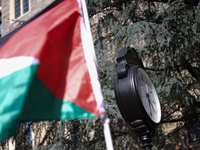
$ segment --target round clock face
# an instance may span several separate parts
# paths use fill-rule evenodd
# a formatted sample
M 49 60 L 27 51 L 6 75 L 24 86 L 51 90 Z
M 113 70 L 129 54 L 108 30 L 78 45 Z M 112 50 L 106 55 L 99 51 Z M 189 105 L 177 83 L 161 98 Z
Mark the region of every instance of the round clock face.
M 154 86 L 150 78 L 146 72 L 141 68 L 139 68 L 137 69 L 136 82 L 136 89 L 138 93 L 144 107 L 148 115 L 153 121 L 157 123 L 160 122 L 161 116 L 161 110 L 159 100 Z

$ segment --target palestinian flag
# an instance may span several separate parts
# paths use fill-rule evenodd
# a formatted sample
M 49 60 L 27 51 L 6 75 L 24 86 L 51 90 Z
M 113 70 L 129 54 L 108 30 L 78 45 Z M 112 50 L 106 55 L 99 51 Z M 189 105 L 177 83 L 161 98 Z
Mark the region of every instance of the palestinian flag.
M 87 22 L 82 11 L 82 6 L 80 0 L 57 0 L 44 10 L 23 24 L 23 25 L 7 35 L 0 40 L 0 141 L 1 141 L 16 133 L 17 128 L 20 122 L 35 120 L 59 120 L 96 117 L 105 112 L 103 105 L 103 98 L 97 72 L 95 55 L 91 36 L 91 32 L 87 27 Z

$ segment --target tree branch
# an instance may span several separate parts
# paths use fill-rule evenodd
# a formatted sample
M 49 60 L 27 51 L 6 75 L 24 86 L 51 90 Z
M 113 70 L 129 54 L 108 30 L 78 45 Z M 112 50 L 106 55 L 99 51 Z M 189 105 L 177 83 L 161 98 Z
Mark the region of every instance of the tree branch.
M 184 118 L 179 118 L 181 119 L 172 120 L 170 120 L 164 121 L 163 120 L 159 123 L 173 123 L 185 121 L 185 119 Z
M 187 5 L 198 5 L 199 1 L 200 0 L 184 0 L 184 3 Z M 150 0 L 148 1 L 155 2 L 159 2 L 166 3 L 169 1 L 167 0 Z M 170 1 L 172 2 L 175 0 Z
M 180 109 L 179 105 L 178 108 L 173 111 L 172 113 L 168 114 L 167 113 L 167 117 L 166 115 L 162 120 L 167 118 L 174 113 Z
M 176 128 L 171 132 L 167 135 L 167 138 L 162 140 L 163 141 L 158 144 L 161 145 L 171 136 L 169 135 L 173 136 L 179 131 L 184 128 L 193 123 L 193 120 L 189 120 L 188 122 L 184 122 L 186 123 L 180 127 Z M 189 117 L 192 119 L 195 119 L 199 117 L 200 113 L 198 113 Z
M 152 68 L 145 67 L 145 70 L 154 71 L 166 71 L 164 69 Z

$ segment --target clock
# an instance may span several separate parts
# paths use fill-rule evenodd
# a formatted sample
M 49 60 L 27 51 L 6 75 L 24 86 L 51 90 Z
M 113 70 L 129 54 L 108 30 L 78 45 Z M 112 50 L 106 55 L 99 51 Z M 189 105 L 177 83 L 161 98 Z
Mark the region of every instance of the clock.
M 117 59 L 117 74 L 115 78 L 114 87 L 117 104 L 122 115 L 122 116 L 131 129 L 135 130 L 137 132 L 144 132 L 152 130 L 158 125 L 161 119 L 161 109 L 159 99 L 152 81 L 149 76 L 145 70 L 141 60 L 134 49 L 128 47 L 120 50 L 119 55 Z
M 138 98 L 139 99 L 140 99 L 145 110 L 145 111 L 151 120 L 155 123 L 159 123 L 161 119 L 161 109 L 159 100 L 154 86 L 150 78 L 144 69 L 141 68 L 136 66 L 134 66 L 131 68 L 132 71 L 132 68 L 135 70 L 136 70 L 134 76 L 133 74 L 134 78 L 135 86 Z

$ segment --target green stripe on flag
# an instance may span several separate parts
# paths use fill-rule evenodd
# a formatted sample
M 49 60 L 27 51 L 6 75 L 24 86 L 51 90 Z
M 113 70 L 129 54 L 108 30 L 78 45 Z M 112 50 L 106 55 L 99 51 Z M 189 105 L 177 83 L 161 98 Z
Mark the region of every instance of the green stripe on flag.
M 0 131 L 1 135 L 0 138 L 0 142 L 4 139 L 9 137 L 11 135 L 15 134 L 18 126 L 21 121 L 27 121 L 34 120 L 32 121 L 41 120 L 62 120 L 69 119 L 88 118 L 92 118 L 97 117 L 84 109 L 68 101 L 56 98 L 44 85 L 41 81 L 35 74 L 37 69 L 37 65 L 33 65 L 20 70 L 19 70 L 11 74 L 0 79 Z
M 27 95 L 27 98 L 24 105 L 21 116 L 21 119 L 25 121 L 28 120 L 54 120 L 52 119 L 60 120 L 71 119 L 86 118 L 90 118 L 97 117 L 84 109 L 80 107 L 69 101 L 64 100 L 57 98 L 48 90 L 37 76 L 34 76 L 34 79 L 31 85 Z
M 30 82 L 32 79 L 37 69 L 37 65 L 33 65 L 17 71 L 6 76 L 1 78 L 0 81 L 0 142 L 11 135 L 16 133 L 16 130 L 19 124 L 19 117 L 21 113 L 21 110 L 23 106 L 26 94 L 28 90 Z

